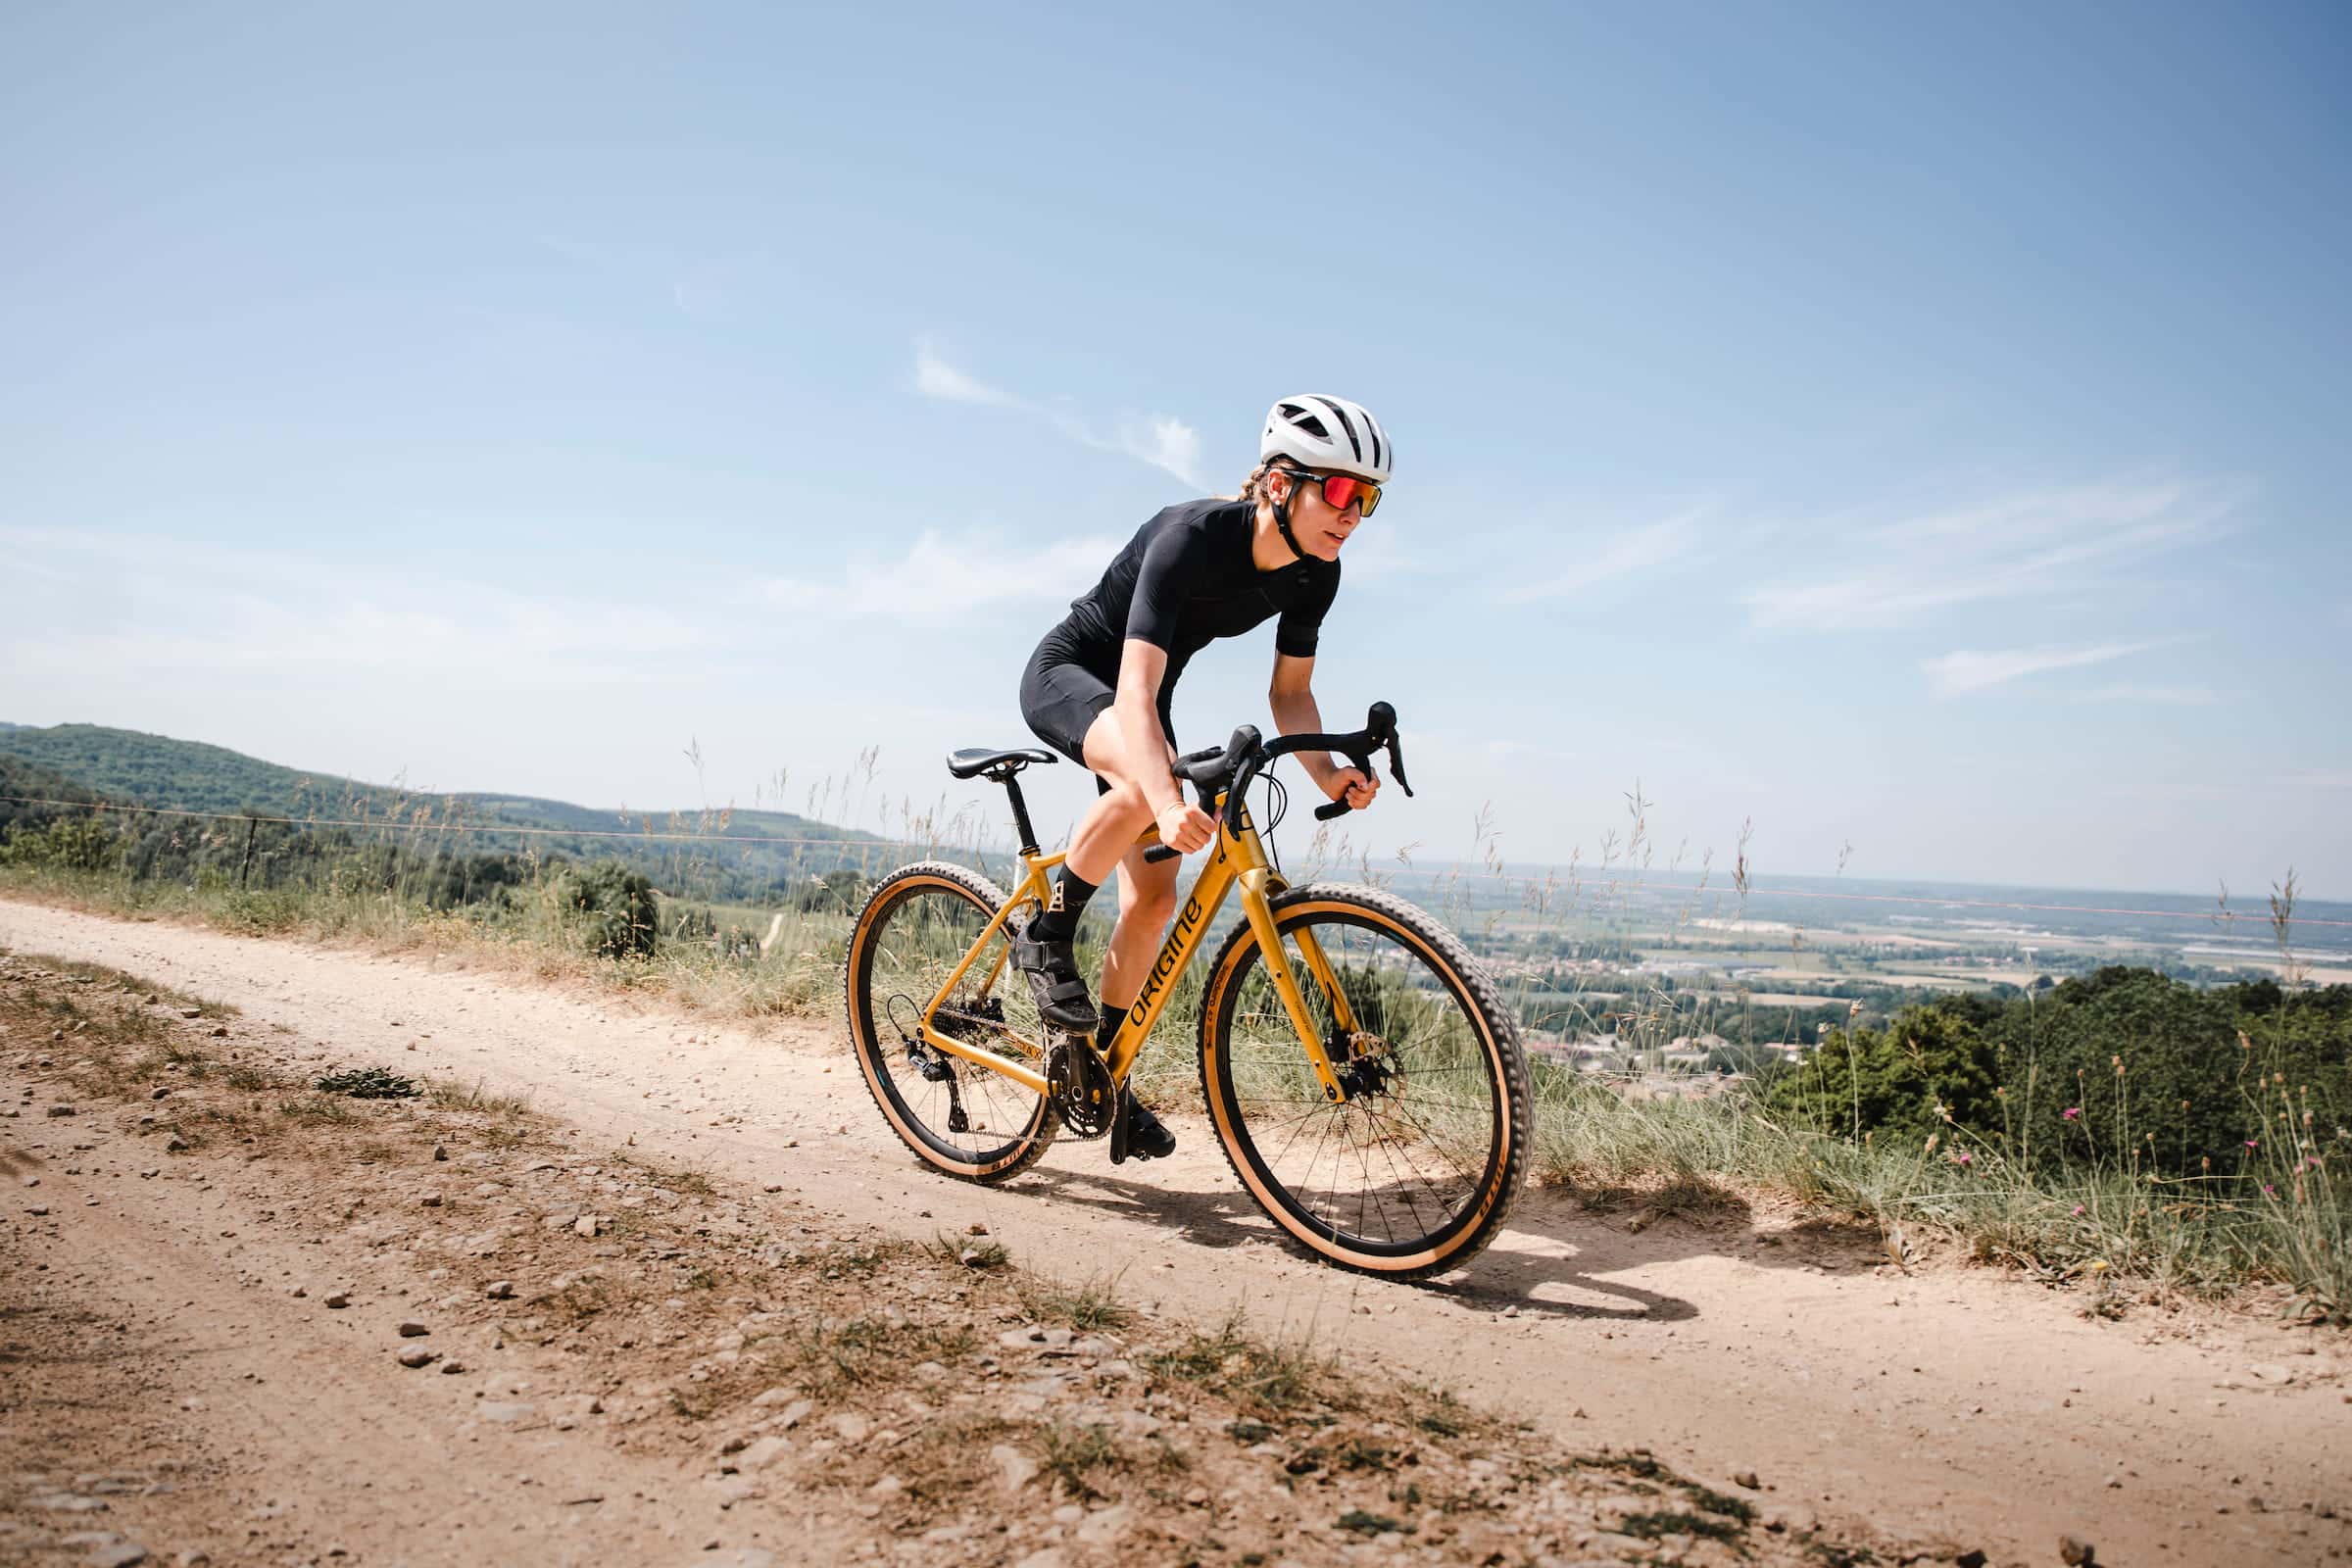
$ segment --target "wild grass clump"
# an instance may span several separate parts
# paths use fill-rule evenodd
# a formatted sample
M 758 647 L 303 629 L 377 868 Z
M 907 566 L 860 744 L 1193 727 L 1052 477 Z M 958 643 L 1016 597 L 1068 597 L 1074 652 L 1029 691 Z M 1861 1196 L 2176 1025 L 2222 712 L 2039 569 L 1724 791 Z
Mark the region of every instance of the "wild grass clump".
M 509 1118 L 522 1117 L 530 1113 L 530 1102 L 527 1096 L 504 1095 L 488 1091 L 484 1083 L 478 1079 L 470 1085 L 442 1082 L 431 1082 L 423 1092 L 429 1103 L 439 1109 L 474 1112 Z
M 924 1323 L 892 1315 L 860 1314 L 845 1318 L 821 1317 L 803 1323 L 774 1342 L 786 1361 L 817 1394 L 837 1396 L 850 1391 L 892 1386 L 915 1377 L 914 1368 L 926 1361 L 953 1362 L 972 1351 L 978 1342 L 970 1326 L 959 1323 Z
M 1038 1428 L 1042 1472 L 1055 1481 L 1072 1497 L 1092 1500 L 1107 1494 L 1096 1484 L 1098 1479 L 1128 1468 L 1133 1462 L 1113 1435 L 1102 1426 L 1052 1421 Z
M 419 1097 L 424 1092 L 414 1080 L 382 1066 L 331 1072 L 318 1078 L 312 1087 L 321 1095 L 340 1096 L 352 1099 L 403 1099 Z
M 1116 1330 L 1132 1322 L 1134 1314 L 1115 1295 L 1115 1279 L 1092 1279 L 1073 1285 L 1040 1275 L 1023 1274 L 1015 1281 L 1015 1294 L 1024 1313 L 1033 1323 L 1064 1325 L 1081 1334 Z
M 1282 1344 L 1250 1335 L 1238 1314 L 1211 1330 L 1191 1330 L 1177 1347 L 1148 1357 L 1152 1372 L 1167 1381 L 1191 1384 L 1228 1400 L 1245 1413 L 1266 1419 L 1281 1419 L 1325 1405 L 1348 1401 L 1351 1396 L 1332 1354 L 1316 1354 L 1304 1340 Z

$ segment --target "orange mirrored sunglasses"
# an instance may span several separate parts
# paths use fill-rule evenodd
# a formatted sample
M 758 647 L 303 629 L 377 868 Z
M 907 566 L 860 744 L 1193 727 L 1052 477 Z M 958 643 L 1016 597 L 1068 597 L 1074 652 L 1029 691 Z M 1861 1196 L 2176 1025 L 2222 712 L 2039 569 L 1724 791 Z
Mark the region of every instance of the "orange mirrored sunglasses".
M 1344 512 L 1349 505 L 1361 501 L 1361 515 L 1368 518 L 1375 511 L 1382 495 L 1382 486 L 1352 475 L 1339 474 L 1318 474 L 1295 471 L 1298 482 L 1319 484 L 1324 501 L 1335 511 Z

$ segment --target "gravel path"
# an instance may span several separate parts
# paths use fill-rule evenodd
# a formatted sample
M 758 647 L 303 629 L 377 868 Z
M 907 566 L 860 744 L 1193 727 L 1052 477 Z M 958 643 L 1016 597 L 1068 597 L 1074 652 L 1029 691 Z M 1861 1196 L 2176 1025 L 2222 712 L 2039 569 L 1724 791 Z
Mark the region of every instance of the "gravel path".
M 620 996 L 548 986 L 453 961 L 261 940 L 0 901 L 0 946 L 108 964 L 242 1007 L 250 1020 L 287 1030 L 321 1061 L 429 1073 L 521 1095 L 592 1136 L 780 1190 L 823 1213 L 917 1238 L 983 1222 L 1025 1263 L 1075 1277 L 1118 1272 L 1121 1295 L 1207 1318 L 1241 1307 L 1262 1328 L 1307 1329 L 1362 1366 L 1390 1369 L 1511 1410 L 1582 1447 L 1645 1446 L 1694 1474 L 1758 1474 L 1773 1504 L 1986 1549 L 1996 1561 L 2055 1562 L 2062 1533 L 2094 1541 L 2102 1563 L 2330 1562 L 2352 1549 L 2352 1387 L 2340 1340 L 2224 1314 L 2138 1309 L 2118 1323 L 2077 1316 L 2076 1299 L 1989 1271 L 1932 1265 L 1904 1275 L 1852 1239 L 1799 1225 L 1764 1204 L 1743 1218 L 1698 1223 L 1587 1211 L 1567 1194 L 1531 1195 L 1493 1250 L 1444 1289 L 1384 1285 L 1316 1268 L 1286 1250 L 1230 1178 L 1201 1122 L 1179 1118 L 1176 1159 L 1112 1171 L 1099 1146 L 1060 1143 L 1037 1172 L 999 1192 L 932 1177 L 892 1140 L 849 1057 L 844 1030 L 818 1021 L 741 1026 Z

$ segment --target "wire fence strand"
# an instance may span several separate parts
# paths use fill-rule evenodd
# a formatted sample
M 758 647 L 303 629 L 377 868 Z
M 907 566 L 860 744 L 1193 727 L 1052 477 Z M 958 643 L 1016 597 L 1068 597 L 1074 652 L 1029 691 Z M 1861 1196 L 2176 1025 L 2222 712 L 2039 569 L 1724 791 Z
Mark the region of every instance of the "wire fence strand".
M 79 810 L 176 816 L 219 821 L 251 821 L 295 827 L 340 827 L 381 830 L 737 845 L 746 847 L 872 849 L 893 847 L 956 848 L 943 838 L 896 839 L 871 835 L 853 839 L 665 831 L 656 829 L 541 827 L 516 824 L 279 815 L 2 795 L 0 801 Z M 1789 889 L 1752 882 L 1743 898 L 1763 897 L 1808 901 L 1900 905 L 1912 906 L 2140 917 L 2225 925 L 2256 920 L 2269 923 L 2270 915 L 2230 910 L 2172 910 L 2141 907 Z M 1469 881 L 1536 885 L 1544 880 L 1526 873 L 1425 869 L 1406 865 L 1387 874 L 1428 879 L 1433 882 Z M 2296 926 L 2352 930 L 2352 920 L 2295 915 Z M 1009 856 L 1014 851 L 975 845 L 962 847 L 972 854 Z M 1732 890 L 1671 888 L 1694 897 L 1711 892 L 1728 897 Z

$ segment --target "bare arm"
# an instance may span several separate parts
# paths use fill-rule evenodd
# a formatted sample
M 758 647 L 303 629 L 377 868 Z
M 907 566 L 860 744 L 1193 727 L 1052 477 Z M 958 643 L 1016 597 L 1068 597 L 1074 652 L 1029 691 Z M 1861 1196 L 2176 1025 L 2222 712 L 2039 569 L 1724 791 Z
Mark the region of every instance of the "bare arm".
M 1271 711 L 1279 731 L 1285 735 L 1319 732 L 1325 728 L 1310 685 L 1315 659 L 1277 654 L 1269 694 Z M 1368 805 L 1379 786 L 1351 765 L 1336 765 L 1328 753 L 1304 752 L 1295 754 L 1312 782 L 1329 798 L 1338 799 L 1345 793 L 1350 805 L 1360 808 Z
M 1165 650 L 1143 639 L 1127 638 L 1124 643 L 1111 712 L 1119 755 L 1117 764 L 1140 786 L 1154 814 L 1182 800 L 1181 790 L 1167 763 L 1171 749 L 1159 717 L 1157 700 L 1169 658 Z

